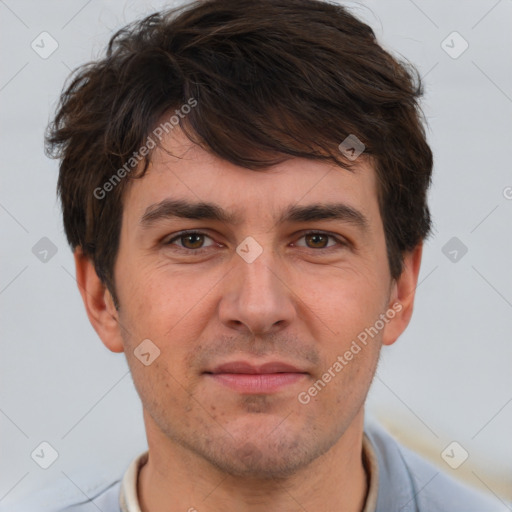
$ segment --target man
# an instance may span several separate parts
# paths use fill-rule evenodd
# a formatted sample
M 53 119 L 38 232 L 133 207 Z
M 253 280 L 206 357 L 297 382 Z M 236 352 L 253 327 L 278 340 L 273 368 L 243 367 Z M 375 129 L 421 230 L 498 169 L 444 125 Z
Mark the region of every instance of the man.
M 322 511 L 357 512 L 434 511 L 487 512 L 506 510 L 500 503 L 451 479 L 396 442 L 377 424 L 364 420 L 364 404 L 383 345 L 392 345 L 406 328 L 411 318 L 424 241 L 431 231 L 427 199 L 433 157 L 425 138 L 418 101 L 422 92 L 419 76 L 379 47 L 371 29 L 337 5 L 311 0 L 208 0 L 151 16 L 122 30 L 112 38 L 105 58 L 81 68 L 65 92 L 47 139 L 49 152 L 61 159 L 58 185 L 66 233 L 75 255 L 77 281 L 91 323 L 108 350 L 125 353 L 143 408 L 149 451 L 135 459 L 122 478 L 82 503 L 59 503 L 67 511 L 139 512 L 216 511 Z

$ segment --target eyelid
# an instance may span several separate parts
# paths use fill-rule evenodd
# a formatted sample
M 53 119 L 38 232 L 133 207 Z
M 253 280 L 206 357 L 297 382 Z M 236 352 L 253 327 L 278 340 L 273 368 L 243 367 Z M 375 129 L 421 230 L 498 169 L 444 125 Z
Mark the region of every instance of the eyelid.
M 349 242 L 344 238 L 337 234 L 328 231 L 322 230 L 308 229 L 310 230 L 305 230 L 299 233 L 300 235 L 298 239 L 302 239 L 304 236 L 312 234 L 318 234 L 326 236 L 335 240 L 337 245 L 324 248 L 316 249 L 308 248 L 314 251 L 319 251 L 324 250 L 324 252 L 334 248 L 341 246 L 348 246 Z M 308 249 L 307 247 L 304 248 Z
M 173 245 L 179 251 L 191 254 L 199 254 L 208 250 L 215 244 L 220 244 L 209 235 L 206 232 L 199 229 L 189 229 L 173 234 L 171 238 L 163 242 L 164 245 Z M 294 236 L 301 235 L 296 239 L 299 240 L 308 235 L 315 234 L 323 235 L 333 239 L 337 242 L 335 245 L 323 248 L 309 248 L 305 246 L 294 246 L 317 252 L 327 252 L 341 248 L 350 246 L 350 243 L 343 237 L 337 234 L 322 230 L 308 229 L 310 230 L 303 230 Z M 202 247 L 197 249 L 190 249 L 173 244 L 173 242 L 187 235 L 192 235 L 192 234 L 206 237 L 211 239 L 215 243 L 206 247 Z
M 200 235 L 209 238 L 214 241 L 212 237 L 205 232 L 198 230 L 190 229 L 192 230 L 185 230 L 172 235 L 172 237 L 166 241 L 164 240 L 163 245 L 174 245 L 172 242 L 188 235 Z M 198 253 L 209 248 L 211 246 L 194 249 L 189 249 L 179 246 L 175 246 L 180 250 L 190 253 Z

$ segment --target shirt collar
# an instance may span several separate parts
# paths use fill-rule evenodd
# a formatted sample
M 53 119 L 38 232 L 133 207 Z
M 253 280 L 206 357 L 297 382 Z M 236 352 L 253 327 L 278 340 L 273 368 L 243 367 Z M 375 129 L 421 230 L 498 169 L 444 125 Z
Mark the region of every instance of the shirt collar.
M 147 451 L 138 456 L 131 462 L 124 475 L 122 480 L 120 492 L 120 506 L 122 512 L 142 512 L 139 503 L 137 489 L 138 477 L 141 467 L 147 462 L 149 452 Z M 377 456 L 368 437 L 364 433 L 363 438 L 363 460 L 369 480 L 368 490 L 365 505 L 362 512 L 376 512 L 377 500 L 379 484 L 379 470 Z
M 122 512 L 142 512 L 139 503 L 137 489 L 138 477 L 140 469 L 147 461 L 149 452 L 147 451 L 138 456 L 131 462 L 124 475 L 121 483 L 120 496 L 120 506 Z

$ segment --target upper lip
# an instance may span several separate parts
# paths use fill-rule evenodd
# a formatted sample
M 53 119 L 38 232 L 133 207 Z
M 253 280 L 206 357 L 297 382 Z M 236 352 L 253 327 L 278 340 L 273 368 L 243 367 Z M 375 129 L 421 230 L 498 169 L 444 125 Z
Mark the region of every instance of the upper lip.
M 308 373 L 286 362 L 274 361 L 269 362 L 260 365 L 254 364 L 244 361 L 233 361 L 216 366 L 212 370 L 205 372 L 208 373 L 217 374 L 221 373 L 248 374 L 259 374 L 282 373 Z

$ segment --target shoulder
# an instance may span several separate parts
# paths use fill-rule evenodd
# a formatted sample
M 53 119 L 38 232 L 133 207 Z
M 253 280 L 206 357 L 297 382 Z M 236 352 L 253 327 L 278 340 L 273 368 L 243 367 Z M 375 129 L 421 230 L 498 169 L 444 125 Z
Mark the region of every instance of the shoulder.
M 446 473 L 401 444 L 373 419 L 365 419 L 365 435 L 370 441 L 377 457 L 379 487 L 376 512 L 386 512 L 397 509 L 405 512 L 510 512 L 510 508 L 496 496 L 485 494 L 464 484 Z
M 57 512 L 98 512 L 99 509 L 103 512 L 121 512 L 119 503 L 119 499 L 121 480 L 110 482 L 102 481 L 90 486 L 88 489 L 84 489 L 72 494 L 68 492 L 61 492 L 61 487 L 58 483 L 50 488 L 35 493 L 16 504 L 10 505 L 9 512 Z
M 118 481 L 112 482 L 95 496 L 91 497 L 91 499 L 85 499 L 75 504 L 66 506 L 65 508 L 59 510 L 58 512 L 97 512 L 99 508 L 103 512 L 121 512 L 119 500 L 121 482 L 119 479 Z

